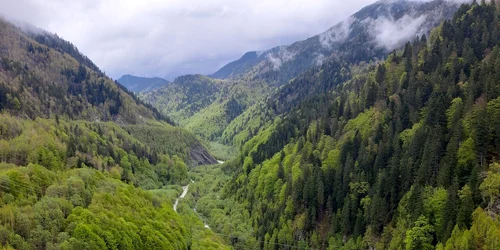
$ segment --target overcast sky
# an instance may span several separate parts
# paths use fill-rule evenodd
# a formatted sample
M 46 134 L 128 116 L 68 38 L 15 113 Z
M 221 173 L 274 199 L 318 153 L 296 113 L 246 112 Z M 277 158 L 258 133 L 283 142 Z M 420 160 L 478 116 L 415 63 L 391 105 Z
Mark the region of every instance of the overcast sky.
M 375 0 L 358 0 L 354 1 L 336 0 L 155 0 L 0 0 L 0 12 L 9 18 L 27 22 L 54 33 L 73 43 L 109 75 L 115 79 L 124 74 L 132 74 L 142 76 L 157 76 L 170 78 L 181 74 L 194 73 L 210 74 L 214 72 L 226 63 L 238 59 L 246 51 L 262 50 L 304 39 L 322 32 Z

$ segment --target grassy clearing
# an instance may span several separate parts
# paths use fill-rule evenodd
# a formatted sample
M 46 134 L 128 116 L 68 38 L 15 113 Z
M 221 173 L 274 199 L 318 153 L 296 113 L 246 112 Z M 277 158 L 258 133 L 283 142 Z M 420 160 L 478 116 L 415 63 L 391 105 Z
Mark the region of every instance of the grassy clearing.
M 232 159 L 237 156 L 238 152 L 236 148 L 232 146 L 228 146 L 217 142 L 210 142 L 210 152 L 215 158 L 219 160 L 226 161 Z

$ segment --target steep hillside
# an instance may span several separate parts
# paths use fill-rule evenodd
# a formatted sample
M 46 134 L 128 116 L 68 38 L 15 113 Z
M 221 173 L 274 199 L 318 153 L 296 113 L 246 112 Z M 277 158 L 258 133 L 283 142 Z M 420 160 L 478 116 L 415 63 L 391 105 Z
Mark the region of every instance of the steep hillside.
M 325 86 L 312 89 L 299 85 L 286 86 L 291 79 L 299 77 L 299 82 L 317 73 L 318 67 L 326 62 L 332 67 L 341 67 L 337 70 L 331 69 L 331 72 L 339 72 L 338 76 L 332 75 L 332 86 L 347 79 L 350 75 L 350 67 L 364 61 L 371 62 L 381 59 L 394 49 L 402 47 L 407 40 L 414 38 L 418 35 L 427 34 L 445 18 L 450 18 L 459 5 L 453 2 L 440 0 L 430 1 L 416 1 L 399 0 L 395 1 L 380 1 L 364 8 L 346 20 L 334 26 L 324 33 L 288 46 L 280 46 L 264 52 L 248 52 L 239 60 L 229 64 L 211 76 L 222 80 L 213 79 L 203 76 L 180 78 L 178 82 L 159 90 L 142 95 L 141 98 L 165 113 L 182 126 L 207 140 L 215 140 L 239 146 L 255 135 L 264 124 L 271 121 L 267 118 L 261 119 L 266 112 L 272 118 L 289 110 L 288 105 L 300 102 L 301 98 L 316 92 L 328 90 L 331 86 Z M 244 112 L 254 104 L 265 105 L 267 99 L 280 101 L 270 107 L 281 109 L 276 113 L 269 113 L 266 108 L 257 111 L 260 113 Z M 276 91 L 283 84 L 287 88 L 297 88 L 292 90 Z M 295 96 L 288 95 L 286 91 L 294 91 L 299 94 Z M 310 71 L 306 76 L 298 77 L 306 71 Z M 272 96 L 275 92 L 279 95 L 287 96 Z M 257 105 L 253 110 L 258 110 Z
M 321 67 L 315 67 L 305 72 L 274 92 L 267 98 L 259 102 L 232 121 L 227 126 L 224 130 L 220 140 L 224 143 L 240 147 L 246 142 L 263 130 L 277 117 L 285 115 L 303 102 L 309 99 L 315 98 L 319 95 L 331 90 L 336 86 L 352 78 L 351 67 L 345 63 L 339 63 L 334 59 L 324 63 Z M 359 69 L 353 66 L 354 76 L 359 71 L 363 71 L 368 66 L 364 66 Z M 315 110 L 310 110 L 311 114 L 315 114 Z
M 19 29 L 4 21 L 0 20 L 0 43 L 3 47 L 0 51 L 0 64 L 1 68 L 0 75 L 0 107 L 9 110 L 19 116 L 28 118 L 41 117 L 50 118 L 56 115 L 65 116 L 71 119 L 78 119 L 108 121 L 116 121 L 120 123 L 143 123 L 151 119 L 166 119 L 153 109 L 147 107 L 139 100 L 128 94 L 112 81 L 100 72 L 88 67 L 89 63 L 79 61 L 66 52 L 66 48 L 62 47 L 58 50 L 35 41 Z M 49 42 L 60 38 L 44 34 L 43 41 L 51 46 L 59 46 L 59 43 Z
M 150 92 L 144 93 L 140 95 L 141 99 L 145 100 L 153 105 L 161 111 L 173 118 L 178 124 L 184 124 L 187 119 L 202 109 L 206 107 L 216 100 L 216 95 L 222 87 L 224 81 L 217 80 L 201 75 L 186 75 L 177 78 L 168 86 Z
M 347 20 L 334 26 L 324 33 L 304 41 L 298 42 L 288 47 L 284 46 L 274 49 L 269 52 L 294 49 L 306 53 L 303 55 L 314 55 L 320 52 L 313 52 L 314 48 L 322 48 L 323 53 L 321 64 L 311 64 L 307 58 L 293 56 L 290 62 L 293 69 L 289 71 L 280 69 L 274 73 L 262 73 L 261 66 L 273 61 L 265 58 L 249 71 L 245 76 L 264 77 L 269 83 L 281 78 L 287 80 L 293 77 L 290 84 L 285 84 L 277 91 L 268 96 L 266 100 L 262 101 L 255 107 L 229 123 L 223 132 L 220 141 L 240 147 L 257 133 L 276 116 L 285 114 L 303 101 L 317 94 L 330 90 L 337 84 L 347 80 L 372 66 L 374 61 L 386 56 L 392 49 L 402 47 L 406 41 L 416 37 L 420 34 L 429 35 L 431 29 L 436 26 L 445 18 L 450 18 L 459 6 L 456 2 L 439 0 L 433 1 L 417 1 L 397 0 L 395 1 L 379 1 L 362 9 Z M 311 83 L 312 79 L 322 79 Z M 283 78 L 284 74 L 291 76 Z M 301 64 L 295 61 L 302 60 Z M 325 63 L 324 67 L 319 67 Z
M 292 81 L 285 91 L 284 99 L 276 99 L 276 111 L 285 110 L 278 105 L 305 90 L 298 85 L 306 85 L 313 89 L 330 86 L 332 90 L 320 92 L 314 91 L 299 102 L 283 106 L 290 108 L 283 115 L 277 116 L 243 146 L 239 157 L 225 168 L 236 172 L 233 179 L 226 187 L 226 195 L 246 207 L 257 239 L 262 249 L 280 246 L 340 249 L 497 249 L 500 235 L 499 204 L 499 152 L 500 76 L 500 12 L 494 5 L 483 4 L 462 5 L 451 21 L 446 21 L 426 37 L 407 43 L 404 50 L 392 52 L 386 61 L 360 72 L 351 70 L 352 77 L 342 84 L 330 77 L 339 75 L 338 68 L 325 64 L 319 69 Z
M 5 21 L 0 20 L 0 42 L 2 46 L 0 52 L 0 110 L 4 110 L 21 118 L 50 118 L 93 121 L 113 121 L 121 125 L 132 124 L 142 124 L 145 132 L 158 127 L 165 128 L 166 136 L 182 133 L 185 137 L 177 137 L 185 148 L 168 152 L 180 156 L 191 165 L 208 164 L 216 162 L 199 142 L 192 135 L 172 126 L 173 122 L 151 106 L 142 102 L 131 93 L 114 82 L 97 69 L 95 65 L 70 44 L 54 35 L 41 31 L 34 32 L 32 28 L 27 33 Z M 201 161 L 190 157 L 189 148 L 193 151 L 193 155 L 205 155 L 206 161 Z M 75 58 L 71 55 L 80 55 Z
M 129 90 L 135 93 L 146 92 L 155 90 L 160 88 L 169 84 L 170 82 L 164 79 L 156 77 L 153 78 L 141 77 L 130 75 L 124 75 L 118 79 L 117 82 L 119 83 Z
M 222 132 L 231 121 L 242 113 L 247 108 L 268 95 L 270 88 L 266 82 L 262 81 L 256 81 L 246 78 L 230 80 L 220 80 L 200 75 L 188 75 L 179 77 L 172 83 L 167 86 L 151 92 L 142 93 L 139 98 L 149 103 L 170 117 L 178 124 L 199 136 L 208 140 L 215 140 L 221 136 Z
M 115 123 L 91 122 L 36 118 L 34 121 L 21 119 L 5 114 L 0 114 L 0 230 L 2 247 L 20 249 L 42 249 L 51 248 L 74 249 L 114 249 L 119 248 L 140 249 L 156 247 L 164 249 L 181 249 L 204 242 L 212 242 L 211 246 L 225 247 L 216 236 L 207 231 L 202 235 L 192 235 L 191 229 L 203 230 L 203 226 L 196 226 L 197 221 L 177 214 L 173 211 L 170 199 L 144 190 L 161 188 L 165 185 L 188 182 L 188 166 L 176 155 L 171 156 L 148 146 L 135 138 Z M 205 249 L 201 247 L 193 249 Z
M 56 36 L 36 30 L 24 31 L 5 21 L 0 19 L 0 247 L 4 249 L 228 249 L 224 242 L 209 230 L 205 230 L 200 219 L 188 213 L 177 213 L 172 209 L 171 198 L 164 195 L 163 188 L 168 185 L 181 185 L 189 182 L 188 164 L 192 166 L 216 162 L 192 133 L 171 125 L 169 120 L 108 78 L 86 57 L 80 54 L 74 46 Z M 146 191 L 153 189 L 157 192 Z
M 225 66 L 211 76 L 218 78 L 233 78 L 238 77 L 242 74 L 249 74 L 259 78 L 265 78 L 269 83 L 284 84 L 301 73 L 310 68 L 321 64 L 333 56 L 340 61 L 344 60 L 354 63 L 382 58 L 389 52 L 400 47 L 408 40 L 412 39 L 416 36 L 426 34 L 444 19 L 450 18 L 460 5 L 452 1 L 437 0 L 431 1 L 422 1 L 402 0 L 390 1 L 382 0 L 364 8 L 347 19 L 337 24 L 323 33 L 302 41 L 297 42 L 291 45 L 279 46 L 264 52 L 249 52 L 240 59 Z

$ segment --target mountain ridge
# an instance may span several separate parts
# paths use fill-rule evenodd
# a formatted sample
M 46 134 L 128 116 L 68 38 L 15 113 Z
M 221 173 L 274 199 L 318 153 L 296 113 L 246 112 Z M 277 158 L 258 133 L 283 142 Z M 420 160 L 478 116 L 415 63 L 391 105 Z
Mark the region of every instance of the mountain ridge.
M 171 82 L 159 77 L 143 77 L 126 74 L 115 80 L 118 82 L 129 90 L 135 93 L 146 92 L 152 91 L 165 86 Z
M 172 199 L 176 194 L 175 187 L 189 182 L 188 169 L 198 165 L 217 163 L 200 140 L 191 133 L 174 125 L 168 118 L 140 100 L 131 92 L 105 75 L 98 67 L 69 42 L 47 32 L 32 32 L 24 30 L 0 18 L 0 218 L 1 249 L 204 249 L 208 248 L 227 249 L 221 238 L 204 228 L 200 219 L 190 210 L 176 212 L 172 208 Z M 7 212 L 10 222 L 4 220 Z M 188 228 L 201 231 L 192 232 Z
M 271 118 L 266 123 L 262 123 L 248 141 L 242 143 L 240 155 L 224 167 L 235 173 L 226 188 L 227 200 L 234 199 L 254 218 L 249 220 L 257 240 L 264 241 L 264 247 L 276 244 L 334 249 L 462 249 L 499 248 L 496 240 L 500 233 L 500 223 L 498 209 L 500 198 L 497 191 L 500 186 L 499 141 L 500 89 L 498 85 L 500 58 L 500 9 L 484 2 L 461 6 L 451 20 L 446 20 L 432 31 L 432 35 L 407 42 L 403 49 L 391 52 L 385 60 L 358 71 L 350 70 L 354 77 L 334 82 L 331 77 L 339 73 L 338 67 L 324 64 L 319 69 L 306 72 L 280 89 L 284 91 L 262 107 L 262 113 Z M 309 88 L 323 91 L 313 91 L 298 99 L 288 97 L 298 96 Z M 290 100 L 292 105 L 280 105 Z
M 106 122 L 111 121 L 121 125 L 142 125 L 146 128 L 165 127 L 166 135 L 183 129 L 173 127 L 174 123 L 167 117 L 159 112 L 150 105 L 143 102 L 132 93 L 106 76 L 87 57 L 83 55 L 70 43 L 58 37 L 47 32 L 34 33 L 30 31 L 25 31 L 4 20 L 0 20 L 0 42 L 3 46 L 0 50 L 0 108 L 22 119 L 34 119 L 38 118 L 52 119 L 83 120 L 91 122 Z M 185 131 L 179 139 L 187 144 L 186 149 L 168 152 L 182 154 L 185 161 L 192 165 L 215 162 L 203 145 L 191 134 Z M 190 148 L 192 148 L 192 153 L 183 151 Z M 44 43 L 39 43 L 36 38 Z M 71 55 L 77 55 L 76 59 Z M 97 72 L 91 68 L 97 68 Z
M 353 62 L 357 62 L 376 57 L 380 57 L 402 45 L 413 36 L 426 34 L 444 19 L 448 19 L 459 6 L 458 2 L 441 0 L 425 1 L 399 0 L 395 1 L 379 1 L 363 8 L 343 21 L 336 24 L 324 32 L 304 40 L 288 45 L 275 47 L 263 52 L 256 57 L 249 58 L 244 56 L 254 52 L 249 52 L 241 58 L 226 65 L 210 76 L 225 79 L 248 73 L 257 67 L 257 72 L 269 75 L 279 85 L 283 84 L 305 70 L 315 65 L 320 65 L 326 57 L 330 57 L 333 54 L 343 57 Z M 377 34 L 368 31 L 381 26 L 388 25 L 406 16 L 410 17 L 399 24 L 396 22 L 393 28 L 400 30 L 407 29 L 401 25 L 411 20 L 418 20 L 412 24 L 418 28 L 404 37 L 384 48 L 374 43 Z M 355 46 L 359 47 L 363 46 L 368 48 L 355 52 Z M 392 37 L 399 32 L 391 32 Z M 422 15 L 433 17 L 428 19 Z M 435 11 L 433 14 L 428 12 Z
M 430 34 L 430 28 L 441 23 L 440 18 L 451 18 L 454 11 L 459 6 L 455 3 L 451 3 L 441 0 L 436 0 L 423 3 L 412 1 L 392 1 L 384 3 L 377 2 L 363 8 L 348 19 L 341 22 L 324 32 L 306 40 L 295 43 L 287 47 L 277 47 L 266 53 L 276 53 L 287 54 L 281 51 L 293 46 L 300 48 L 320 48 L 326 51 L 330 51 L 326 46 L 331 44 L 341 50 L 347 48 L 344 52 L 321 57 L 313 56 L 305 57 L 306 64 L 296 66 L 286 66 L 288 62 L 284 63 L 285 73 L 281 74 L 281 69 L 275 72 L 269 71 L 265 73 L 259 73 L 263 65 L 269 69 L 273 62 L 266 62 L 261 55 L 260 62 L 244 76 L 251 79 L 261 77 L 272 83 L 280 85 L 279 80 L 288 80 L 278 90 L 269 94 L 266 100 L 257 105 L 270 107 L 275 113 L 267 111 L 257 112 L 247 112 L 228 124 L 224 130 L 220 140 L 224 143 L 234 144 L 238 146 L 255 135 L 261 125 L 269 122 L 269 117 L 285 113 L 292 106 L 286 106 L 295 103 L 300 103 L 302 97 L 313 92 L 320 93 L 325 90 L 323 85 L 320 89 L 313 88 L 309 89 L 307 85 L 299 84 L 306 78 L 302 75 L 312 76 L 317 73 L 324 61 L 331 66 L 341 65 L 338 71 L 339 74 L 350 74 L 350 65 L 355 65 L 361 62 L 358 68 L 368 67 L 388 54 L 389 50 L 374 47 L 376 40 L 368 39 L 369 33 L 367 29 L 366 20 L 373 24 L 373 28 L 378 25 L 387 26 L 393 29 L 405 29 L 401 21 L 406 21 L 405 17 L 417 13 L 419 17 L 410 20 L 425 21 L 421 17 L 431 15 L 436 11 L 441 14 L 434 17 L 427 23 L 423 22 L 419 27 L 424 24 L 426 36 Z M 387 12 L 400 15 L 398 21 L 389 23 L 386 18 Z M 294 95 L 288 95 L 285 91 L 295 89 L 302 89 Z M 405 34 L 411 37 L 417 36 L 418 30 L 414 29 L 410 32 Z M 291 68 L 305 70 L 289 74 Z M 331 39 L 344 40 L 349 42 L 332 42 Z M 313 61 L 320 57 L 322 61 L 319 65 Z M 371 17 L 381 17 L 378 21 L 373 21 Z M 445 10 L 449 3 L 453 8 Z M 328 76 L 335 80 L 338 76 Z M 359 61 L 360 57 L 368 62 Z M 321 44 L 322 39 L 328 41 Z M 380 13 L 382 8 L 386 13 Z M 252 126 L 242 126 L 246 123 Z M 295 77 L 289 81 L 288 77 Z M 274 102 L 273 98 L 280 101 Z M 294 65 L 298 64 L 289 61 Z M 407 6 L 407 2 L 412 4 Z

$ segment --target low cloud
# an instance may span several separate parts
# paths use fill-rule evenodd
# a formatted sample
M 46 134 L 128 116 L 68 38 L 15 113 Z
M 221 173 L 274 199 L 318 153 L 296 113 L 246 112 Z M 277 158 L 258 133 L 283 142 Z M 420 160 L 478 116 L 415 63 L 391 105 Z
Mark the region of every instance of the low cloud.
M 382 47 L 388 50 L 391 50 L 398 47 L 403 43 L 407 41 L 413 40 L 416 35 L 421 35 L 423 31 L 422 27 L 427 19 L 427 15 L 423 15 L 418 17 L 414 17 L 407 15 L 397 20 L 392 19 L 382 18 L 375 20 L 368 20 L 371 22 L 370 27 L 371 25 L 372 34 L 375 38 L 375 43 L 380 47 Z
M 335 42 L 341 42 L 345 40 L 348 36 L 351 30 L 351 26 L 356 19 L 351 16 L 345 20 L 336 25 L 325 32 L 321 33 L 319 36 L 319 40 L 322 46 L 328 49 L 330 49 L 332 44 Z
M 302 0 L 257 0 L 253 1 L 239 0 L 140 0 L 0 0 L 1 6 L 0 13 L 14 19 L 24 21 L 54 33 L 73 43 L 101 68 L 114 78 L 127 73 L 145 76 L 173 77 L 181 74 L 192 73 L 212 73 L 229 61 L 237 59 L 245 52 L 255 50 L 259 51 L 269 49 L 278 45 L 284 45 L 316 35 L 326 30 L 375 0 L 346 1 L 334 0 L 319 0 L 313 2 Z
M 399 47 L 405 43 L 405 42 L 414 40 L 417 36 L 421 36 L 440 23 L 443 15 L 447 10 L 445 5 L 440 5 L 440 7 L 433 10 L 422 15 L 418 15 L 411 12 L 398 19 L 390 18 L 380 18 L 375 20 L 371 19 L 365 20 L 376 45 L 387 50 L 392 50 Z M 444 0 L 448 2 L 459 4 L 472 2 L 472 0 Z M 414 0 L 417 1 L 425 1 L 429 2 L 429 0 Z M 400 1 L 398 0 L 384 0 L 387 1 Z
M 273 70 L 278 70 L 281 68 L 282 64 L 287 62 L 293 60 L 297 54 L 296 52 L 293 52 L 288 49 L 288 46 L 281 46 L 277 52 L 271 52 L 267 54 L 267 58 L 269 61 L 273 66 Z
M 327 57 L 322 54 L 317 54 L 315 60 L 316 65 L 318 66 L 322 65 L 324 61 L 325 61 Z

